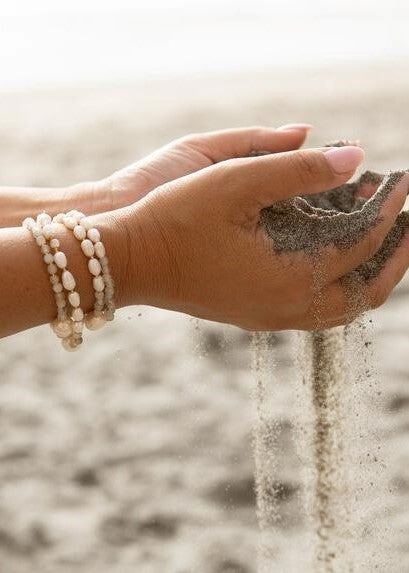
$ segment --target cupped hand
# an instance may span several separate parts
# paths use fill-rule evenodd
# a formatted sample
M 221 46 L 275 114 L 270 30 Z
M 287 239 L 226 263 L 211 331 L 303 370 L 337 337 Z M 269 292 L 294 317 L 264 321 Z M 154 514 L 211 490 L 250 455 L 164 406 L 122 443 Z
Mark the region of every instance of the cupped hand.
M 319 192 L 342 185 L 351 177 L 363 158 L 363 151 L 359 147 L 349 146 L 327 154 L 329 148 L 293 151 L 251 158 L 229 160 L 161 185 L 131 207 L 127 216 L 128 231 L 131 239 L 128 257 L 128 304 L 147 304 L 180 311 L 202 318 L 234 324 L 250 330 L 316 329 L 317 299 L 314 294 L 314 264 L 310 256 L 302 252 L 277 253 L 260 225 L 260 210 L 276 202 L 293 196 Z M 320 327 L 334 326 L 350 321 L 350 307 L 347 302 L 342 278 L 376 253 L 394 222 L 405 201 L 409 180 L 407 174 L 395 187 L 381 209 L 379 221 L 360 241 L 350 248 L 341 250 L 334 247 L 322 248 L 318 255 L 320 267 L 327 269 L 319 298 Z M 409 264 L 409 238 L 407 235 L 381 274 L 366 287 L 366 298 L 373 308 L 382 303 L 399 280 Z
M 296 149 L 302 145 L 311 126 L 307 124 L 292 124 L 276 129 L 264 127 L 241 128 L 191 135 L 179 139 L 172 142 L 137 162 L 99 181 L 83 182 L 63 188 L 24 189 L 15 187 L 2 188 L 0 194 L 0 227 L 19 226 L 24 218 L 45 210 L 52 215 L 70 210 L 74 208 L 88 215 L 119 209 L 135 202 L 157 187 L 172 180 L 194 172 L 226 159 L 248 155 L 253 151 L 263 151 L 274 153 L 287 150 Z
M 218 131 L 191 134 L 177 139 L 153 152 L 144 158 L 118 171 L 98 183 L 98 187 L 104 194 L 108 190 L 110 194 L 113 208 L 118 208 L 135 202 L 157 187 L 178 178 L 195 172 L 219 162 L 229 159 L 249 156 L 253 152 L 262 151 L 274 153 L 298 149 L 304 142 L 308 132 L 313 127 L 308 124 L 288 124 L 277 129 L 259 126 L 244 128 L 227 129 Z

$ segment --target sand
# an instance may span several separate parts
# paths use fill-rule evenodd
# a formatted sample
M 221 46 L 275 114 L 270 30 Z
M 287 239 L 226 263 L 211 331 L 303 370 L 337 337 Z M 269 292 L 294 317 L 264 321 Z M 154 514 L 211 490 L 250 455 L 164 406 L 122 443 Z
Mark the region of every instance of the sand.
M 197 357 L 195 331 L 185 315 L 138 307 L 120 310 L 112 326 L 90 338 L 81 359 L 63 354 L 46 326 L 0 341 L 0 569 L 10 573 L 135 573 L 256 573 L 259 538 L 254 491 L 252 441 L 253 402 L 249 399 L 254 383 L 251 371 L 252 351 L 249 334 L 238 329 L 201 321 L 200 336 L 206 355 Z M 386 173 L 408 166 L 407 139 L 409 80 L 406 69 L 360 69 L 287 73 L 266 73 L 250 77 L 217 77 L 165 83 L 148 82 L 115 88 L 0 95 L 0 184 L 59 185 L 104 176 L 172 139 L 193 131 L 254 124 L 276 125 L 307 120 L 316 126 L 307 145 L 318 146 L 341 135 L 353 139 L 359 137 L 367 155 L 366 164 Z M 359 380 L 355 375 L 345 382 L 355 398 L 350 403 L 353 435 L 359 435 L 350 478 L 356 495 L 354 510 L 362 533 L 355 539 L 361 555 L 371 555 L 380 544 L 388 564 L 377 569 L 365 566 L 357 570 L 396 573 L 409 570 L 409 488 L 408 423 L 409 405 L 407 351 L 409 342 L 407 305 L 409 284 L 406 278 L 385 306 L 373 313 L 372 333 L 365 330 L 364 339 L 371 335 L 379 375 Z M 291 333 L 276 333 L 273 338 L 275 370 L 268 378 L 268 423 L 277 429 L 275 483 L 282 493 L 276 498 L 280 519 L 274 524 L 271 542 L 274 558 L 269 571 L 284 573 L 307 572 L 311 528 L 303 507 L 304 473 L 314 473 L 307 447 L 300 454 L 293 429 L 307 427 L 312 400 L 293 365 L 297 346 Z M 379 543 L 378 530 L 383 530 L 390 549 Z M 354 350 L 356 360 L 366 348 Z
M 312 566 L 313 572 L 322 573 L 357 571 L 357 562 L 349 555 L 357 533 L 353 520 L 353 497 L 348 479 L 350 459 L 347 454 L 348 446 L 344 439 L 345 428 L 348 424 L 348 411 L 342 407 L 348 368 L 345 358 L 345 347 L 348 330 L 337 328 L 321 331 L 322 317 L 317 313 L 315 318 L 316 328 L 310 333 L 302 333 L 304 347 L 308 349 L 301 364 L 303 383 L 310 387 L 313 410 L 310 422 L 313 426 L 309 447 L 314 468 L 314 478 L 307 495 L 310 499 L 308 518 L 315 533 Z M 322 193 L 286 200 L 263 210 L 260 223 L 268 236 L 276 253 L 302 251 L 311 258 L 314 275 L 313 294 L 318 303 L 322 298 L 321 288 L 327 272 L 319 260 L 322 249 L 331 246 L 343 251 L 356 243 L 380 221 L 380 209 L 391 191 L 404 175 L 405 171 L 396 171 L 384 176 L 368 170 L 356 181 Z M 256 486 L 260 529 L 263 535 L 278 519 L 272 484 L 275 466 L 273 461 L 263 464 L 263 458 L 268 460 L 274 457 L 276 429 L 269 426 L 266 410 L 267 392 L 260 366 L 264 354 L 269 354 L 272 350 L 256 336 L 254 340 L 256 352 L 257 406 L 259 421 L 256 427 L 255 451 L 256 467 Z M 367 309 L 363 287 L 377 277 L 409 228 L 409 213 L 403 212 L 398 218 L 376 255 L 346 276 L 342 282 L 349 305 L 350 320 Z M 368 183 L 376 185 L 377 190 L 368 200 L 358 194 Z M 339 141 L 328 145 L 333 146 L 348 145 L 349 141 Z M 265 554 L 269 540 L 262 542 Z

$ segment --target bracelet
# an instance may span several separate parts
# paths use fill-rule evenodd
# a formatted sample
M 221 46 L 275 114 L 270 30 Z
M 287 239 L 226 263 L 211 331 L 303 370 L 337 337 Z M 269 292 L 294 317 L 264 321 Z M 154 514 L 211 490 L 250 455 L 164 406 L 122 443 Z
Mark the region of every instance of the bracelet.
M 37 221 L 30 217 L 24 220 L 22 226 L 30 230 L 36 242 L 39 246 L 50 277 L 50 281 L 57 307 L 57 318 L 51 324 L 51 326 L 57 336 L 63 339 L 68 338 L 72 333 L 72 326 L 67 314 L 65 296 L 63 290 L 63 285 L 57 272 L 57 267 L 54 262 L 54 257 L 51 253 L 51 249 L 42 230 L 42 225 L 47 223 L 52 220 L 44 213 L 37 216 Z
M 74 277 L 67 267 L 67 256 L 59 249 L 60 245 L 59 241 L 55 236 L 57 228 L 55 223 L 51 222 L 43 226 L 43 233 L 46 239 L 48 239 L 50 247 L 53 251 L 54 261 L 61 273 L 61 277 L 62 285 L 66 292 L 69 304 L 71 308 L 70 315 L 72 331 L 71 336 L 63 339 L 62 344 L 65 349 L 69 351 L 76 350 L 83 342 L 82 334 L 84 326 L 84 313 L 80 305 L 80 294 L 75 290 L 76 282 Z M 57 333 L 56 328 L 52 326 L 53 330 Z
M 66 214 L 60 213 L 53 218 L 53 221 L 63 223 L 68 229 L 72 230 L 75 237 L 80 241 L 82 250 L 84 254 L 88 259 L 88 268 L 92 276 L 92 281 L 95 297 L 94 310 L 87 313 L 85 317 L 85 325 L 90 330 L 97 330 L 103 327 L 107 321 L 113 321 L 115 311 L 114 296 L 114 283 L 111 275 L 106 251 L 99 232 L 82 212 L 75 210 L 71 210 Z
M 112 321 L 115 313 L 114 294 L 114 283 L 110 270 L 105 248 L 101 240 L 100 233 L 82 213 L 76 210 L 71 210 L 67 214 L 61 213 L 52 218 L 45 212 L 39 214 L 36 219 L 29 217 L 24 220 L 22 226 L 29 229 L 40 248 L 50 276 L 50 280 L 57 308 L 57 316 L 50 325 L 55 334 L 61 339 L 63 348 L 69 351 L 73 351 L 79 348 L 83 341 L 82 335 L 84 324 L 91 330 L 96 330 L 104 326 L 107 321 Z M 85 315 L 80 305 L 80 294 L 75 290 L 76 282 L 74 277 L 67 267 L 67 256 L 59 249 L 60 241 L 55 237 L 58 223 L 73 231 L 75 237 L 81 241 L 81 250 L 88 259 L 88 268 L 91 274 L 95 297 L 94 309 Z

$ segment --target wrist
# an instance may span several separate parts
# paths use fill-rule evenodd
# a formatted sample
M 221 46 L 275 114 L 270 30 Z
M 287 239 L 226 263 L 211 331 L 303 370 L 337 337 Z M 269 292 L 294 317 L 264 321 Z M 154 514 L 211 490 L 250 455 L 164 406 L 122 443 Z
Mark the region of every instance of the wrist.
M 61 212 L 66 212 L 74 208 L 89 215 L 106 211 L 110 211 L 116 207 L 111 190 L 102 182 L 85 182 L 66 187 L 56 188 L 33 188 L 11 187 L 2 187 L 0 191 L 0 227 L 18 227 L 25 218 L 44 211 L 53 216 Z
M 117 208 L 113 196 L 111 189 L 102 181 L 81 182 L 59 190 L 61 192 L 54 199 L 55 203 L 54 208 L 57 212 L 64 212 L 74 208 L 88 215 L 91 215 L 105 212 L 109 212 Z
M 118 210 L 99 213 L 87 216 L 93 225 L 97 228 L 101 235 L 101 240 L 105 247 L 111 273 L 115 287 L 114 301 L 117 309 L 132 304 L 131 299 L 128 273 L 130 245 L 127 230 L 125 223 L 126 216 L 125 209 L 118 209 Z
M 174 263 L 175 258 L 170 253 L 169 242 L 165 239 L 163 229 L 153 213 L 148 200 L 143 200 L 129 206 L 89 218 L 95 221 L 96 227 L 101 229 L 102 236 L 106 236 L 106 247 L 114 279 L 117 284 L 117 306 L 146 305 L 172 309 L 177 287 L 177 268 Z

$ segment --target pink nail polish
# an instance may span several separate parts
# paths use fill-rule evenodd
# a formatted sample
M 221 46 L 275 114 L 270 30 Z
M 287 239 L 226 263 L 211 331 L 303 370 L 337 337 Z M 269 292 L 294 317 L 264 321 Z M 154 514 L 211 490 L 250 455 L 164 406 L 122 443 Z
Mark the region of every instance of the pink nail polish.
M 295 123 L 291 124 L 287 124 L 278 128 L 277 131 L 285 131 L 294 130 L 305 131 L 309 131 L 313 129 L 313 127 L 311 124 L 303 123 Z
M 365 155 L 364 151 L 360 147 L 352 146 L 346 146 L 342 147 L 337 147 L 331 148 L 327 151 L 323 152 L 332 170 L 337 174 L 345 174 L 353 171 L 361 164 L 364 159 Z

